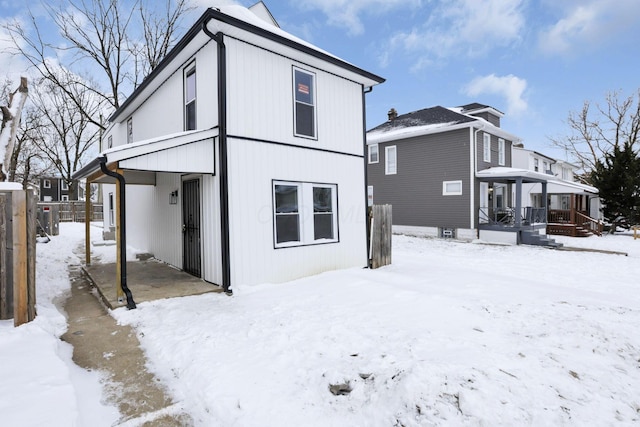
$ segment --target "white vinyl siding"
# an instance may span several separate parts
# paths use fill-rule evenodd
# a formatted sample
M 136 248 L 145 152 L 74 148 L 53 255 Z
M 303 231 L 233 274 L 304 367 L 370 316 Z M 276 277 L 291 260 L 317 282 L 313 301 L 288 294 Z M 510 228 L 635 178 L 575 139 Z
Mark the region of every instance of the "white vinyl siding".
M 292 148 L 287 146 L 230 138 L 229 149 L 229 187 L 230 231 L 231 284 L 251 284 L 268 282 L 277 283 L 325 271 L 356 266 L 366 266 L 367 261 L 365 213 L 366 209 L 364 171 L 365 164 L 362 157 L 340 155 L 333 153 Z M 336 243 L 300 245 L 288 249 L 274 248 L 274 223 L 273 191 L 274 179 L 286 184 L 292 183 L 282 177 L 296 177 L 296 181 L 308 183 L 328 183 L 336 185 L 335 204 Z M 310 213 L 308 221 L 313 221 Z
M 316 119 L 315 96 L 315 74 L 293 67 L 294 95 L 294 135 L 297 136 L 316 139 Z
M 505 140 L 499 137 L 498 142 L 498 162 L 500 166 L 504 166 L 505 164 Z
M 458 195 L 462 195 L 462 182 L 461 180 L 458 180 L 454 181 L 444 181 L 443 184 L 443 196 Z
M 368 163 L 371 164 L 379 163 L 379 148 L 378 144 L 373 144 L 368 146 Z
M 397 150 L 396 146 L 389 146 L 385 148 L 385 174 L 388 175 L 397 174 Z
M 273 188 L 274 222 L 274 240 L 276 248 L 332 242 L 337 241 L 337 214 L 336 210 L 337 188 L 336 184 L 318 184 L 294 182 L 274 181 Z
M 363 140 L 363 128 L 362 87 L 354 82 L 325 71 L 297 62 L 288 57 L 276 55 L 270 52 L 234 39 L 226 38 L 228 60 L 227 65 L 228 90 L 227 105 L 228 134 L 261 140 L 309 147 L 362 156 L 367 155 Z M 296 66 L 315 75 L 316 139 L 295 136 L 292 66 Z M 204 128 L 201 121 L 211 115 L 202 113 L 202 103 L 206 101 L 200 97 L 198 103 L 199 113 L 198 128 Z M 198 92 L 203 94 L 202 85 L 208 82 L 198 79 Z M 198 75 L 203 76 L 203 62 L 198 62 Z
M 486 133 L 483 133 L 483 161 L 486 162 L 491 162 L 491 138 L 490 134 Z

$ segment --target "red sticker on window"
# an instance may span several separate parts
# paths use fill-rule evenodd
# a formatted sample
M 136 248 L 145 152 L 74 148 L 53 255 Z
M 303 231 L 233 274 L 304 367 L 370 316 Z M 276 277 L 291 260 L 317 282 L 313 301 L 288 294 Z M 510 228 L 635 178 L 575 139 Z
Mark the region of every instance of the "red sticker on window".
M 298 90 L 299 92 L 304 94 L 309 95 L 309 86 L 306 85 L 301 83 L 298 83 Z

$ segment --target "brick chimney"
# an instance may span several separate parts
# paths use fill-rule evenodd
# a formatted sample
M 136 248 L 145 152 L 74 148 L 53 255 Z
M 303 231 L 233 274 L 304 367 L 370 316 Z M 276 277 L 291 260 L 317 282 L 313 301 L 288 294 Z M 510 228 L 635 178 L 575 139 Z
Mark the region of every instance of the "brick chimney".
M 388 112 L 388 120 L 391 121 L 395 120 L 397 118 L 398 114 L 395 108 L 391 108 Z

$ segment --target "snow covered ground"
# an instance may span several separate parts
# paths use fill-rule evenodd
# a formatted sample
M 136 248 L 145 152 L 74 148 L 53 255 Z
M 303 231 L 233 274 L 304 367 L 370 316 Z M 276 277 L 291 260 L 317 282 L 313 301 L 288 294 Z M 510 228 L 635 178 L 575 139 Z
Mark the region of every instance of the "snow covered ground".
M 492 246 L 394 235 L 393 265 L 377 270 L 353 269 L 331 272 L 293 282 L 234 288 L 234 297 L 214 294 L 143 303 L 135 310 L 118 309 L 112 312 L 119 322 L 133 325 L 149 358 L 149 369 L 164 381 L 175 400 L 194 418 L 197 426 L 301 426 L 560 425 L 638 425 L 640 421 L 640 292 L 640 242 L 626 234 L 582 239 L 560 238 L 564 244 L 628 252 L 629 256 L 557 251 L 533 247 Z M 80 262 L 72 252 L 82 239 L 82 225 L 62 224 L 61 235 L 38 247 L 38 319 L 14 330 L 12 321 L 0 321 L 0 413 L 27 426 L 42 425 L 35 413 L 43 413 L 49 426 L 90 425 L 111 425 L 117 417 L 113 409 L 100 405 L 99 374 L 84 372 L 70 363 L 71 349 L 56 338 L 65 330 L 64 320 L 51 301 L 66 291 L 64 264 Z M 112 246 L 96 248 L 107 261 L 116 250 Z

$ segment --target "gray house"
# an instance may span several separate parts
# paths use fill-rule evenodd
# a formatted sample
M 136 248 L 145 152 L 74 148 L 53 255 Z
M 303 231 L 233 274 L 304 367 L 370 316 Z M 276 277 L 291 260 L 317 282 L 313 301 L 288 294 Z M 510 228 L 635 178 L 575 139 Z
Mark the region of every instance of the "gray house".
M 505 114 L 490 106 L 474 103 L 454 108 L 432 107 L 401 115 L 391 108 L 387 121 L 367 131 L 368 158 L 367 177 L 369 194 L 375 204 L 393 204 L 393 232 L 465 239 L 477 239 L 517 244 L 523 243 L 552 245 L 556 243 L 546 237 L 546 206 L 535 208 L 521 205 L 523 183 L 540 183 L 544 193 L 549 176 L 544 174 L 512 167 L 512 145 L 521 141 L 518 137 L 501 129 L 500 120 Z

